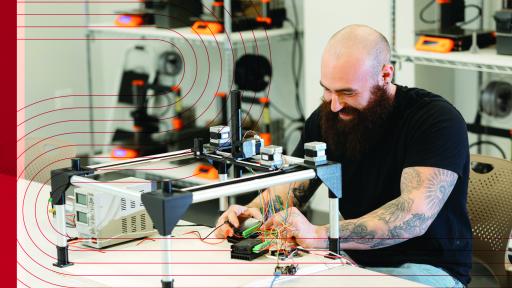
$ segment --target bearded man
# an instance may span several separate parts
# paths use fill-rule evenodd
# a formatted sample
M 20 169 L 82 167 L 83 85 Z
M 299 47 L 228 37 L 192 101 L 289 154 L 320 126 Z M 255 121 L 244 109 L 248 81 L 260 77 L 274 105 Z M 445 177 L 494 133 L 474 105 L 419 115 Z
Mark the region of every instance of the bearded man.
M 340 221 L 340 248 L 362 267 L 437 287 L 463 287 L 470 282 L 472 235 L 466 205 L 469 168 L 469 151 L 465 121 L 457 110 L 442 97 L 421 89 L 404 87 L 392 83 L 394 69 L 390 62 L 390 47 L 385 37 L 374 29 L 361 25 L 352 25 L 344 28 L 331 37 L 322 55 L 320 84 L 324 91 L 322 103 L 307 120 L 300 142 L 292 156 L 304 157 L 303 143 L 316 141 L 327 142 L 327 160 L 343 163 L 343 197 L 340 202 L 340 211 L 344 220 Z M 268 189 L 246 206 L 233 205 L 217 220 L 221 227 L 215 232 L 219 238 L 232 234 L 231 226 L 237 227 L 248 218 L 264 219 L 263 228 L 284 228 L 293 241 L 305 248 L 324 249 L 328 247 L 328 225 L 320 226 L 311 224 L 297 208 L 307 202 L 320 184 L 312 180 L 293 184 L 292 194 L 288 184 Z M 262 218 L 261 212 L 271 198 L 287 199 L 290 208 L 266 219 Z M 221 225 L 228 222 L 233 225 Z

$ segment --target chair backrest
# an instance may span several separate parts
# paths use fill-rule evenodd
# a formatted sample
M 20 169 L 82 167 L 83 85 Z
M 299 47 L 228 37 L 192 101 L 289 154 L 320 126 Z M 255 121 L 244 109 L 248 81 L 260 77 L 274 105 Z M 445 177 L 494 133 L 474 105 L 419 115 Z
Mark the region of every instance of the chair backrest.
M 498 281 L 501 287 L 510 287 L 510 276 L 505 269 L 504 256 L 506 252 L 509 236 L 512 230 L 512 162 L 488 156 L 478 155 L 471 155 L 471 168 L 469 180 L 468 207 L 469 216 L 471 221 L 473 234 L 473 255 L 476 260 L 480 262 L 490 270 Z
M 70 159 L 76 156 L 76 147 L 71 143 L 61 140 L 54 139 L 48 140 L 43 140 L 43 138 L 27 138 L 25 144 L 26 154 L 25 152 L 24 178 L 30 180 L 41 183 L 49 182 L 51 170 L 70 166 Z

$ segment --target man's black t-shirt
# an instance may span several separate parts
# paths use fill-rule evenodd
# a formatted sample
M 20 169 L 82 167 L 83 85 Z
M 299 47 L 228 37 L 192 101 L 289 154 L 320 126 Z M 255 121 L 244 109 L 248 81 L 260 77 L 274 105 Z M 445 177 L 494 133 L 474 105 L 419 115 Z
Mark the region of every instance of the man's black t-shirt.
M 427 264 L 442 268 L 465 285 L 470 281 L 472 234 L 466 206 L 469 165 L 469 154 L 466 125 L 461 115 L 451 104 L 441 97 L 421 89 L 398 86 L 392 110 L 376 140 L 369 144 L 369 149 L 356 161 L 343 159 L 336 147 L 327 147 L 328 160 L 342 163 L 342 182 L 343 192 L 340 201 L 340 211 L 345 219 L 352 219 L 360 217 L 376 209 L 400 195 L 400 179 L 403 168 L 419 166 L 442 168 L 458 174 L 458 179 L 454 188 L 441 210 L 426 232 L 421 236 L 410 239 L 396 245 L 372 250 L 345 250 L 359 265 L 374 267 L 399 266 L 404 263 L 416 263 Z M 304 157 L 303 143 L 315 141 L 324 141 L 320 127 L 320 109 L 316 109 L 307 120 L 300 142 L 292 155 L 299 157 Z

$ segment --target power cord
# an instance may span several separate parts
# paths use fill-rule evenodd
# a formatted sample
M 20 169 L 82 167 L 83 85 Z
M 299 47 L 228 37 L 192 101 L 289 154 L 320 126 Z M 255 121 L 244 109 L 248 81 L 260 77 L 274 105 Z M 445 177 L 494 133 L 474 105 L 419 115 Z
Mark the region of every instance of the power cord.
M 500 146 L 493 142 L 489 141 L 478 141 L 474 143 L 473 142 L 470 146 L 469 144 L 469 149 L 470 149 L 476 146 L 485 145 L 489 145 L 494 147 L 498 150 L 501 155 L 503 159 L 507 159 L 506 155 L 504 151 Z
M 467 21 L 457 23 L 457 26 L 461 27 L 469 24 L 472 23 L 482 17 L 483 11 L 482 12 L 482 7 L 479 6 L 474 4 L 469 4 L 471 5 L 465 5 L 465 9 L 469 8 L 473 8 L 478 10 L 478 14 L 473 18 Z M 429 24 L 434 24 L 438 22 L 437 20 L 432 20 L 426 19 L 425 14 L 425 13 L 436 1 L 437 0 L 432 0 L 426 4 L 421 10 L 419 15 L 419 19 L 424 23 Z
M 465 10 L 467 8 L 474 8 L 478 10 L 478 14 L 473 18 L 467 21 L 459 23 L 457 23 L 457 26 L 461 27 L 474 22 L 475 21 L 476 21 L 481 17 L 482 17 L 483 12 L 481 7 L 473 4 L 471 4 L 465 6 Z
M 438 21 L 434 20 L 429 20 L 425 18 L 425 13 L 435 2 L 435 0 L 432 0 L 424 6 L 421 10 L 419 16 L 420 20 L 425 23 L 430 24 L 434 24 Z

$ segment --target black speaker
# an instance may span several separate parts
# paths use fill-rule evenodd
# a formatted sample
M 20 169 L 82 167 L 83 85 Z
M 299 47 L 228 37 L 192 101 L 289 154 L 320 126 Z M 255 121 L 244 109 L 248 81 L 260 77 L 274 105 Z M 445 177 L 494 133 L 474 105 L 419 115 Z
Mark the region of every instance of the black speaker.
M 251 54 L 246 54 L 238 59 L 235 64 L 234 81 L 240 90 L 258 92 L 260 92 L 266 89 L 270 83 L 272 75 L 272 68 L 271 64 L 267 58 L 263 56 Z

